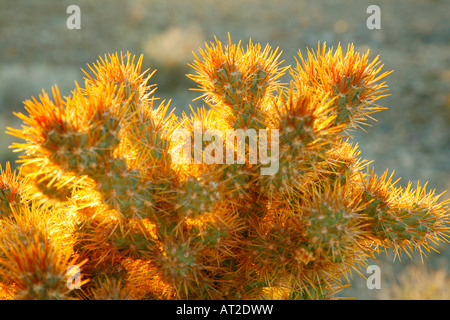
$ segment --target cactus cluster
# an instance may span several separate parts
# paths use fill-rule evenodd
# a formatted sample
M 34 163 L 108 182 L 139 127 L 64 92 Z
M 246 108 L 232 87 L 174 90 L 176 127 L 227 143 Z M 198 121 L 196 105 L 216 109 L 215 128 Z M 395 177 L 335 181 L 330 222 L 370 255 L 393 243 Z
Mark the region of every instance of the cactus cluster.
M 26 114 L 16 113 L 23 121 L 22 128 L 8 128 L 8 133 L 24 140 L 10 146 L 21 153 L 17 172 L 7 163 L 0 176 L 0 298 L 11 299 L 328 299 L 343 287 L 342 281 L 354 270 L 358 271 L 381 250 L 392 250 L 397 254 L 428 250 L 431 245 L 448 237 L 448 203 L 421 186 L 398 187 L 388 172 L 378 177 L 368 161 L 360 158 L 357 145 L 349 142 L 350 134 L 383 108 L 374 103 L 386 94 L 386 86 L 382 80 L 390 72 L 383 72 L 378 57 L 369 62 L 368 53 L 359 55 L 350 44 L 345 53 L 339 45 L 335 50 L 321 43 L 316 50 L 309 50 L 305 58 L 299 51 L 296 67 L 283 67 L 279 51 L 250 42 L 246 46 L 230 42 L 224 45 L 216 39 L 197 54 L 189 78 L 195 81 L 207 106 L 180 117 L 169 111 L 170 102 L 157 102 L 149 71 L 141 71 L 143 57 L 137 58 L 128 53 L 106 55 L 88 68 L 83 88 L 77 84 L 70 96 L 62 97 L 55 85 L 50 96 L 44 91 L 38 98 L 25 101 Z M 235 139 L 219 144 L 227 129 L 257 132 L 258 153 L 249 138 L 239 152 Z M 68 272 L 73 265 L 80 269 L 77 289 L 67 285 L 73 279 Z M 269 164 L 261 158 L 263 148 L 276 172 L 261 174 Z M 279 82 L 287 71 L 292 79 L 288 85 Z M 177 152 L 188 150 L 182 161 L 174 161 Z M 260 161 L 250 161 L 256 153 Z M 194 135 L 203 136 L 199 144 Z M 245 161 L 237 161 L 240 152 Z

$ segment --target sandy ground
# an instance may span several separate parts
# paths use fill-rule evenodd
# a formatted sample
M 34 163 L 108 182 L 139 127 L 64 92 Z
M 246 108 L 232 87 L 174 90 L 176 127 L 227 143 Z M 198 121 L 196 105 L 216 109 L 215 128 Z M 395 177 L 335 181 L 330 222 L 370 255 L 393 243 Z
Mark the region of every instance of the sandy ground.
M 85 68 L 102 54 L 122 51 L 145 55 L 144 68 L 158 69 L 152 81 L 158 84 L 157 95 L 164 99 L 171 99 L 178 115 L 190 105 L 198 106 L 200 102 L 191 102 L 197 93 L 188 89 L 196 85 L 184 75 L 192 70 L 186 65 L 193 60 L 192 52 L 213 39 L 226 40 L 229 32 L 233 41 L 246 43 L 249 38 L 264 45 L 268 43 L 273 47 L 280 47 L 286 64 L 295 64 L 294 57 L 300 48 L 305 53 L 307 47 L 316 48 L 319 41 L 332 45 L 353 43 L 358 51 L 364 52 L 370 48 L 371 58 L 379 55 L 387 70 L 395 70 L 386 80 L 392 95 L 379 101 L 389 109 L 375 115 L 378 122 L 373 122 L 371 127 L 355 132 L 363 157 L 374 161 L 377 172 L 381 173 L 388 168 L 396 172 L 395 177 L 402 177 L 401 184 L 429 181 L 428 187 L 441 193 L 450 188 L 450 29 L 448 19 L 450 0 L 418 0 L 375 1 L 355 0 L 336 1 L 276 0 L 257 1 L 167 0 L 52 1 L 0 0 L 0 128 L 21 124 L 11 112 L 23 110 L 23 100 L 39 94 L 43 88 L 48 92 L 55 83 L 67 95 L 74 86 L 74 80 L 81 82 L 83 75 L 80 68 Z M 391 298 L 389 289 L 368 290 L 363 279 L 356 276 L 351 289 L 345 290 L 342 296 L 354 296 L 361 299 Z M 387 287 L 392 286 L 411 263 L 407 258 L 393 264 L 391 256 L 379 258 Z M 443 244 L 440 254 L 431 253 L 423 266 L 432 270 L 441 269 L 449 273 L 450 248 Z M 381 30 L 370 30 L 366 27 L 367 7 L 375 3 L 381 8 Z M 67 7 L 74 4 L 81 8 L 81 30 L 70 30 L 66 27 Z M 7 146 L 15 139 L 0 132 L 0 163 L 16 158 Z M 420 259 L 415 257 L 412 263 L 421 265 Z M 442 198 L 450 198 L 447 192 Z

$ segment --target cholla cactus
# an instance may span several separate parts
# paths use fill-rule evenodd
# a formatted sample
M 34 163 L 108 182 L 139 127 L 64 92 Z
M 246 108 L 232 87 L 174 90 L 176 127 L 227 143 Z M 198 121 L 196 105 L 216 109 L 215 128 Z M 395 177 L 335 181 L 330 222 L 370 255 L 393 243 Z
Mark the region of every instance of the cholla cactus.
M 129 54 L 113 54 L 100 59 L 86 75 L 84 89 L 77 85 L 69 97 L 62 98 L 55 86 L 52 99 L 44 91 L 40 98 L 25 101 L 28 115 L 16 114 L 25 122 L 21 129 L 9 129 L 9 133 L 26 141 L 11 147 L 22 152 L 20 173 L 13 173 L 8 165 L 0 178 L 0 292 L 4 298 L 170 299 L 260 299 L 264 298 L 317 299 L 329 298 L 342 287 L 341 280 L 351 271 L 364 267 L 367 260 L 381 250 L 393 250 L 398 253 L 429 249 L 430 244 L 448 237 L 448 201 L 438 202 L 439 197 L 419 186 L 415 190 L 396 186 L 387 172 L 380 177 L 374 174 L 367 161 L 360 158 L 357 146 L 347 142 L 350 130 L 365 123 L 371 114 L 383 109 L 373 103 L 386 93 L 379 60 L 368 62 L 368 54 L 360 55 L 349 45 L 345 56 L 340 46 L 335 50 L 319 45 L 317 52 L 309 51 L 306 60 L 300 53 L 296 68 L 282 67 L 277 50 L 251 43 L 246 47 L 230 43 L 225 46 L 216 40 L 199 53 L 192 66 L 196 73 L 188 76 L 197 83 L 209 108 L 202 108 L 179 119 L 168 111 L 169 104 L 164 101 L 156 106 L 153 86 L 148 84 L 152 74 L 141 73 L 142 57 L 137 61 Z M 220 144 L 226 132 L 240 130 L 259 133 L 255 144 L 250 138 L 240 145 L 229 135 L 226 144 Z M 82 280 L 77 290 L 68 290 L 66 271 L 73 265 L 81 267 Z M 289 69 L 293 79 L 289 86 L 283 86 L 278 80 Z M 274 171 L 268 171 L 269 158 Z

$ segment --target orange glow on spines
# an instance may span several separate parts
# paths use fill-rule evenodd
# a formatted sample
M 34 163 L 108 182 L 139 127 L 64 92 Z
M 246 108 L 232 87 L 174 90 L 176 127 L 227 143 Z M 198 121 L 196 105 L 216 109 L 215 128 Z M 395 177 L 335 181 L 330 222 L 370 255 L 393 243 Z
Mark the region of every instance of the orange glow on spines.
M 383 108 L 374 103 L 387 93 L 379 57 L 369 61 L 369 54 L 358 54 L 350 44 L 345 53 L 340 45 L 334 50 L 323 43 L 303 57 L 299 51 L 296 68 L 282 67 L 280 50 L 248 41 L 248 45 L 233 44 L 229 35 L 226 45 L 216 39 L 199 51 L 191 65 L 196 73 L 187 76 L 196 82 L 206 105 L 179 119 L 169 109 L 170 101 L 156 104 L 155 86 L 148 83 L 154 72 L 142 71 L 143 58 L 121 53 L 106 55 L 90 66 L 82 89 L 78 84 L 70 96 L 62 98 L 57 88 L 25 102 L 27 114 L 16 114 L 25 123 L 21 129 L 9 128 L 9 133 L 25 141 L 12 146 L 21 156 L 22 170 L 17 175 L 8 167 L 0 173 L 0 224 L 4 231 L 0 237 L 0 262 L 3 266 L 0 296 L 9 298 L 152 299 L 327 299 L 340 290 L 352 271 L 358 272 L 382 249 L 394 251 L 397 256 L 417 250 L 423 255 L 439 242 L 448 240 L 448 203 L 421 186 L 398 188 L 387 171 L 379 177 L 369 170 L 370 161 L 360 158 L 359 146 L 349 143 L 351 129 L 359 127 Z M 227 163 L 228 144 L 213 150 L 219 161 L 205 163 L 205 149 L 212 146 L 206 138 L 198 147 L 193 140 L 196 128 L 202 135 L 211 129 L 223 133 L 231 129 L 267 129 L 267 133 L 279 133 L 278 173 L 262 177 L 259 163 L 250 163 L 250 141 L 245 142 L 245 163 Z M 80 292 L 66 292 L 64 272 L 70 264 L 81 266 L 84 280 Z M 187 163 L 176 163 L 171 152 L 185 142 L 173 141 L 176 129 L 184 129 L 191 140 Z M 50 267 L 53 285 L 43 279 L 22 274 Z M 287 70 L 292 79 L 288 87 L 279 81 Z M 193 162 L 197 151 L 202 152 L 201 163 Z

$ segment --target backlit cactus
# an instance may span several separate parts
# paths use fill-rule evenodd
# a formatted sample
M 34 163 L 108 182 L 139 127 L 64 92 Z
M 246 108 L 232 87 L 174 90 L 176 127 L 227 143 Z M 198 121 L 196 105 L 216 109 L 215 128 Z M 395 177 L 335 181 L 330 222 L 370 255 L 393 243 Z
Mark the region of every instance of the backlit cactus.
M 45 93 L 25 102 L 28 115 L 16 114 L 25 122 L 21 129 L 9 128 L 9 133 L 25 141 L 11 146 L 16 151 L 22 151 L 20 171 L 13 173 L 8 163 L 0 178 L 0 297 L 31 299 L 260 299 L 268 298 L 307 299 L 330 298 L 341 286 L 341 281 L 352 270 L 358 270 L 381 249 L 393 250 L 397 253 L 428 249 L 431 244 L 448 238 L 448 201 L 439 202 L 437 196 L 418 185 L 416 189 L 397 187 L 388 172 L 378 178 L 348 139 L 350 130 L 363 124 L 371 114 L 383 109 L 373 103 L 386 93 L 379 60 L 368 62 L 368 54 L 360 55 L 350 45 L 344 55 L 340 46 L 335 50 L 320 44 L 316 52 L 310 51 L 306 59 L 300 54 L 296 68 L 281 67 L 278 51 L 250 42 L 246 48 L 238 44 L 223 45 L 218 39 L 199 52 L 192 66 L 196 73 L 188 76 L 198 84 L 208 108 L 203 107 L 179 119 L 168 111 L 169 103 L 156 104 L 155 88 L 149 84 L 152 74 L 141 72 L 142 62 L 129 54 L 107 55 L 89 68 L 83 88 L 78 85 L 69 97 L 62 98 L 55 86 L 52 97 Z M 67 270 L 78 265 L 83 276 L 78 289 L 70 288 Z M 278 81 L 288 69 L 293 78 L 286 87 Z M 256 133 L 256 140 L 238 138 L 242 134 Z

